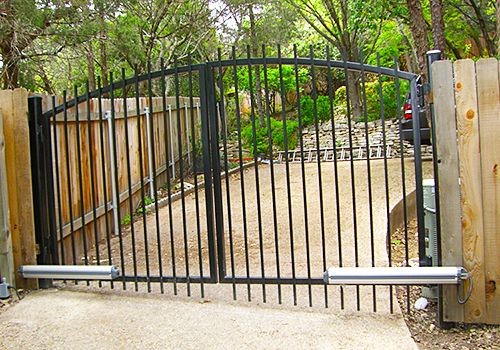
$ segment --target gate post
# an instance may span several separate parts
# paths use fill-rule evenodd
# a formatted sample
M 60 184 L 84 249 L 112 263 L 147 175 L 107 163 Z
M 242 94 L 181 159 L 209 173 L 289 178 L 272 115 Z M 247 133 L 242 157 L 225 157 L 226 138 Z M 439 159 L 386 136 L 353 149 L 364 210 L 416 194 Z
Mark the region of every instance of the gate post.
M 29 123 L 30 131 L 31 164 L 32 170 L 33 205 L 35 224 L 35 233 L 36 241 L 39 247 L 39 252 L 37 260 L 38 264 L 57 264 L 58 262 L 56 229 L 55 224 L 55 207 L 52 166 L 51 134 L 49 117 L 44 117 L 42 113 L 42 98 L 39 96 L 33 96 L 28 98 Z M 40 288 L 48 288 L 51 284 L 51 280 L 39 280 Z
M 428 110 L 430 122 L 433 158 L 434 187 L 435 195 L 436 225 L 437 249 L 437 262 L 432 264 L 438 266 L 443 266 L 442 258 L 441 229 L 441 218 L 439 182 L 438 158 L 438 152 L 436 138 L 436 123 L 434 105 L 434 98 L 432 82 L 433 82 L 433 76 L 431 67 L 434 62 L 442 59 L 442 54 L 440 50 L 432 50 L 427 52 L 426 59 L 428 79 L 428 83 L 426 91 L 428 98 Z M 446 329 L 451 327 L 452 323 L 445 321 L 444 313 L 443 292 L 443 288 L 447 288 L 448 292 L 450 289 L 448 286 L 444 287 L 442 285 L 438 285 L 437 308 L 437 322 L 439 327 Z
M 211 102 L 209 90 L 211 86 L 210 72 L 207 64 L 200 66 L 199 75 L 200 97 L 201 120 L 202 148 L 204 171 L 204 179 L 205 201 L 207 221 L 208 245 L 210 276 L 210 282 L 216 282 L 220 279 L 218 277 L 217 260 L 216 233 L 214 222 L 214 207 L 212 182 L 212 167 L 210 147 L 210 115 L 209 106 Z

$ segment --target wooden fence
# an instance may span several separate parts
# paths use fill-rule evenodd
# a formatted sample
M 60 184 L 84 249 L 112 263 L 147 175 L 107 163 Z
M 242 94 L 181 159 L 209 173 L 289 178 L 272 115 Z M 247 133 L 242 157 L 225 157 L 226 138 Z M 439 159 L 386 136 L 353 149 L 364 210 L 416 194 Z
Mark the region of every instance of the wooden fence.
M 499 62 L 495 59 L 461 60 L 452 63 L 448 61 L 436 61 L 432 67 L 432 81 L 436 120 L 435 130 L 438 159 L 441 216 L 442 258 L 443 265 L 463 266 L 472 273 L 473 289 L 469 300 L 462 306 L 456 300 L 456 287 L 444 287 L 444 320 L 474 323 L 500 323 L 500 132 Z
M 81 258 L 84 252 L 84 241 L 88 250 L 87 257 L 91 263 L 94 258 L 92 247 L 96 240 L 104 239 L 109 231 L 117 233 L 117 226 L 126 215 L 133 216 L 127 199 L 132 195 L 133 211 L 142 205 L 141 183 L 145 185 L 146 197 L 154 197 L 152 182 L 154 169 L 158 188 L 165 185 L 167 180 L 166 171 L 174 178 L 179 175 L 178 163 L 182 153 L 186 169 L 193 161 L 193 143 L 191 139 L 192 116 L 194 120 L 195 140 L 199 137 L 199 98 L 194 99 L 192 107 L 188 98 L 180 97 L 180 105 L 176 106 L 175 98 L 168 97 L 165 112 L 161 98 L 152 98 L 152 112 L 149 116 L 149 98 L 139 98 L 139 111 L 136 111 L 136 98 L 114 100 L 114 133 L 110 120 L 111 103 L 110 99 L 101 99 L 101 106 L 96 98 L 78 105 L 78 118 L 74 107 L 67 110 L 66 116 L 62 113 L 58 114 L 52 126 L 52 145 L 56 199 L 56 219 L 59 229 L 57 233 L 59 241 L 63 243 L 64 259 L 66 263 L 82 263 Z M 113 199 L 118 199 L 120 204 L 120 218 L 113 209 Z M 51 98 L 46 97 L 43 104 L 45 111 L 52 106 Z M 116 185 L 111 177 L 115 170 L 118 180 Z M 76 252 L 72 254 L 72 239 L 74 239 Z M 148 132 L 148 124 L 153 122 L 152 133 Z M 127 119 L 123 118 L 125 107 L 127 112 Z M 113 148 L 116 148 L 116 158 L 113 157 Z M 153 147 L 155 164 L 152 158 Z M 125 140 L 128 135 L 128 146 Z

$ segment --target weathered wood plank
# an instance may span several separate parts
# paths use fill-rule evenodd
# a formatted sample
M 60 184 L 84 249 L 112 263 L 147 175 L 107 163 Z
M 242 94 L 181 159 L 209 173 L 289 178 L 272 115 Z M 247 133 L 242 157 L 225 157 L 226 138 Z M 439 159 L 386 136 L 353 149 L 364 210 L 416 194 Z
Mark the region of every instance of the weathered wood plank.
M 498 290 L 500 286 L 500 158 L 499 152 L 500 148 L 500 103 L 499 80 L 499 63 L 495 58 L 479 60 L 476 64 L 478 90 L 477 88 L 480 128 L 481 162 L 482 175 L 483 229 L 465 249 L 470 249 L 476 260 L 477 268 L 481 272 L 474 278 L 475 286 L 483 295 L 485 306 L 482 298 L 480 307 L 484 307 L 479 315 L 473 314 L 471 320 L 489 323 L 500 324 L 500 294 Z
M 0 91 L 0 108 L 3 113 L 6 163 L 10 216 L 10 224 L 12 236 L 14 263 L 16 268 L 24 264 L 36 264 L 36 252 L 33 207 L 30 151 L 27 98 L 29 93 L 23 89 Z M 36 279 L 25 280 L 16 274 L 16 287 L 33 289 L 38 287 Z
M 472 273 L 474 289 L 470 298 L 464 307 L 464 322 L 478 322 L 482 319 L 485 306 L 484 292 L 483 251 L 482 193 L 481 182 L 481 155 L 479 141 L 479 123 L 477 99 L 476 71 L 474 60 L 460 60 L 454 63 L 456 86 L 455 92 L 458 130 L 458 143 L 460 164 L 462 223 L 463 266 Z
M 454 97 L 453 74 L 451 61 L 438 61 L 432 64 L 432 81 L 436 122 L 435 128 L 436 136 L 435 142 L 438 156 L 438 170 L 440 197 L 440 206 L 442 265 L 447 266 L 460 266 L 462 262 L 462 252 L 461 217 L 458 158 Z M 443 304 L 444 310 L 443 315 L 445 321 L 461 321 L 463 317 L 463 307 L 457 303 L 455 286 L 443 286 Z
M 5 153 L 5 143 L 3 127 L 3 116 L 0 110 L 0 272 L 1 276 L 6 278 L 8 283 L 15 283 L 15 279 L 12 241 L 9 220 L 9 212 L 8 189 Z

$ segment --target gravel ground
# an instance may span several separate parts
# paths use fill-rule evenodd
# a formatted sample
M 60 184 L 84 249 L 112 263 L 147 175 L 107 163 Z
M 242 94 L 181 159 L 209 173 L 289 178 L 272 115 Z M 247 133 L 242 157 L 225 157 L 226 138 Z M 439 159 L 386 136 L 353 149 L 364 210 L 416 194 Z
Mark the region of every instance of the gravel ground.
M 473 350 L 471 349 L 500 349 L 500 339 L 499 334 L 500 326 L 486 325 L 457 324 L 449 329 L 440 329 L 437 325 L 437 303 L 431 299 L 427 308 L 423 310 L 416 310 L 413 306 L 414 302 L 422 296 L 421 287 L 413 286 L 408 289 L 405 287 L 397 287 L 396 292 L 397 296 L 404 318 L 413 338 L 421 350 L 428 349 Z M 398 229 L 392 237 L 392 255 L 396 264 L 404 264 L 405 258 L 404 229 Z M 408 226 L 409 244 L 408 249 L 410 258 L 418 256 L 417 235 L 417 225 L 414 219 Z M 408 290 L 410 298 L 410 308 L 409 313 L 407 308 L 408 302 Z
M 343 266 L 372 266 L 387 266 L 386 238 L 387 214 L 384 164 L 382 159 L 370 162 L 371 207 L 369 194 L 368 169 L 365 161 L 354 161 L 354 184 L 351 175 L 350 162 L 338 162 L 339 206 L 340 217 L 337 221 L 337 212 L 333 163 L 321 163 L 322 193 L 319 187 L 318 167 L 316 163 L 306 163 L 303 176 L 300 163 L 290 164 L 288 175 L 285 164 L 274 165 L 275 188 L 274 207 L 269 164 L 259 164 L 257 175 L 254 167 L 231 175 L 228 182 L 223 181 L 222 191 L 223 197 L 227 275 L 261 277 L 276 277 L 279 271 L 281 278 L 292 277 L 294 271 L 297 277 L 321 278 L 327 266 L 338 266 L 341 253 Z M 123 247 L 125 273 L 159 276 L 160 266 L 164 275 L 201 275 L 200 265 L 205 276 L 209 270 L 205 203 L 204 190 L 198 193 L 198 213 L 195 193 L 174 202 L 171 209 L 167 206 L 148 214 L 145 221 L 139 217 L 132 227 L 125 228 L 121 244 L 117 237 L 112 241 L 113 263 L 121 268 L 120 243 Z M 283 286 L 279 292 L 275 286 L 235 285 L 234 291 L 238 299 L 277 304 L 280 291 L 282 304 L 296 303 L 300 306 L 316 306 L 324 309 L 325 304 L 335 309 L 389 312 L 396 307 L 388 287 L 337 287 L 309 286 Z M 399 159 L 390 159 L 387 170 L 389 203 L 391 209 L 402 197 L 401 165 Z M 234 297 L 232 285 L 214 286 L 204 285 L 204 296 L 213 300 L 230 300 Z M 408 159 L 405 164 L 406 194 L 414 189 L 414 163 Z M 176 284 L 176 293 L 201 296 L 200 285 Z M 172 285 L 165 285 L 163 289 L 166 294 L 174 292 Z M 106 246 L 100 245 L 101 258 L 106 259 Z M 431 163 L 424 163 L 425 174 L 431 173 Z M 161 287 L 153 283 L 149 289 L 160 291 Z M 145 290 L 147 286 L 139 284 L 137 290 Z M 256 201 L 258 188 L 260 201 Z M 227 199 L 228 188 L 230 195 L 229 203 Z M 135 288 L 131 283 L 126 288 Z M 200 241 L 197 234 L 200 229 Z

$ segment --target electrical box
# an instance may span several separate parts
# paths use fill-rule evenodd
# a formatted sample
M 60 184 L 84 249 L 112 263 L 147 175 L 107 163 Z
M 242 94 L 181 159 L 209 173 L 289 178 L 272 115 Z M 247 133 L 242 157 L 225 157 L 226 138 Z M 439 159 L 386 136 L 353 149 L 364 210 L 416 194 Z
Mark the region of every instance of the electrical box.
M 425 247 L 425 254 L 430 260 L 432 266 L 438 266 L 438 252 L 437 229 L 435 195 L 434 179 L 425 179 L 423 182 L 424 210 Z M 437 298 L 437 287 L 424 287 L 422 291 L 424 297 L 435 299 Z

